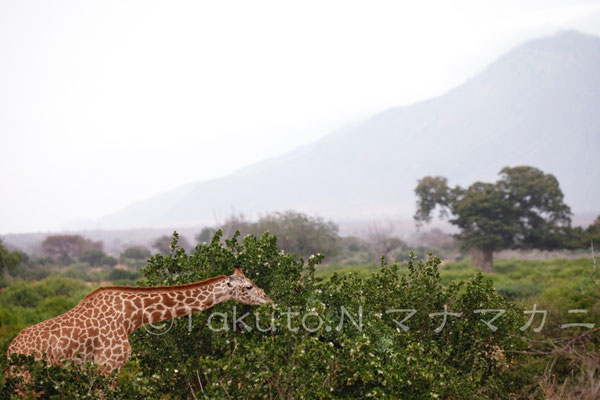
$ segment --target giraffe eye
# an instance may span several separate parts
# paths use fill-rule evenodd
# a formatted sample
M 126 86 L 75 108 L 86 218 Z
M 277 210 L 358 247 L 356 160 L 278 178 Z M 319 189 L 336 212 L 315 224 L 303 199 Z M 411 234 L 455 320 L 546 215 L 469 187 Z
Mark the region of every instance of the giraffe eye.
M 228 287 L 232 287 L 232 283 L 228 281 L 227 284 Z
M 253 288 L 253 286 L 247 286 L 246 289 L 249 290 Z

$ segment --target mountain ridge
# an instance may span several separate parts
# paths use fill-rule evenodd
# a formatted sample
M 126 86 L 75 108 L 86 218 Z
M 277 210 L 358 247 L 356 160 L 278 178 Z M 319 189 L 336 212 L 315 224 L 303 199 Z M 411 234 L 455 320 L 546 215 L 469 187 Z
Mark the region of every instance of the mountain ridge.
M 557 176 L 569 204 L 578 212 L 598 211 L 592 198 L 600 198 L 600 190 L 592 185 L 600 180 L 598 156 L 600 149 L 600 38 L 567 30 L 549 37 L 532 40 L 512 49 L 462 84 L 437 97 L 407 106 L 389 108 L 357 124 L 341 128 L 313 143 L 296 149 L 281 156 L 253 164 L 222 178 L 189 184 L 152 198 L 134 203 L 118 212 L 99 219 L 97 226 L 104 229 L 211 224 L 234 211 L 254 214 L 291 208 L 336 219 L 366 219 L 394 215 L 409 217 L 414 211 L 415 198 L 412 192 L 417 180 L 426 175 L 444 175 L 453 184 L 467 185 L 476 180 L 495 180 L 500 169 L 507 165 L 533 165 Z

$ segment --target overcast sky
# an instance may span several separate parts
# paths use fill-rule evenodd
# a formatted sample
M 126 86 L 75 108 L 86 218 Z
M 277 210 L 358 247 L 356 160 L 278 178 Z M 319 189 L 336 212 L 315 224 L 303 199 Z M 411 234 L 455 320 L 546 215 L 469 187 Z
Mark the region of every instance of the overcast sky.
M 52 1 L 0 0 L 0 233 L 57 230 L 72 220 L 97 218 L 132 203 L 189 182 L 220 177 L 250 163 L 276 156 L 322 137 L 334 129 L 396 105 L 406 105 L 442 93 L 464 81 L 507 50 L 525 40 L 572 28 L 600 36 L 600 1 L 580 1 L 374 1 L 239 1 Z

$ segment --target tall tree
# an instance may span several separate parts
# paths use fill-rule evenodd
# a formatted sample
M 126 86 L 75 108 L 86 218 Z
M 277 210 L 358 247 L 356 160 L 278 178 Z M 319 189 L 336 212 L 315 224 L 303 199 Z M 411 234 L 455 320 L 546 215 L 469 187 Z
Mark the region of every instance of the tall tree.
M 555 177 L 534 167 L 520 166 L 514 168 L 506 167 L 500 171 L 500 179 L 495 183 L 475 182 L 466 189 L 459 187 L 449 188 L 446 178 L 427 176 L 420 180 L 415 190 L 417 197 L 417 210 L 414 217 L 418 224 L 430 221 L 436 208 L 440 210 L 440 217 L 450 217 L 449 221 L 460 229 L 459 237 L 463 249 L 471 251 L 475 263 L 482 269 L 489 272 L 493 270 L 493 252 L 509 248 L 530 248 L 551 249 L 561 245 L 563 228 L 570 226 L 570 208 L 563 202 L 563 194 Z

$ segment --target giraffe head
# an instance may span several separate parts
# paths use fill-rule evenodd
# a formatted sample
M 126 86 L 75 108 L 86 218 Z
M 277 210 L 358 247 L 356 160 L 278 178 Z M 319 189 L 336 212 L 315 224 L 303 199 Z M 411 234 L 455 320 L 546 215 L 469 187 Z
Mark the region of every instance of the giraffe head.
M 226 278 L 226 283 L 231 299 L 244 304 L 255 305 L 260 305 L 272 302 L 272 300 L 265 294 L 263 290 L 258 287 L 249 279 L 243 274 L 240 266 L 236 266 L 234 269 L 234 273 Z

